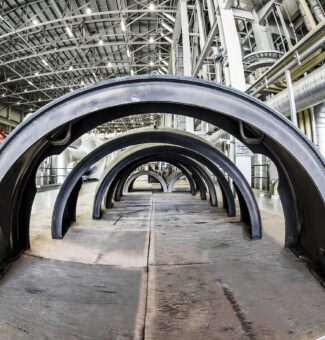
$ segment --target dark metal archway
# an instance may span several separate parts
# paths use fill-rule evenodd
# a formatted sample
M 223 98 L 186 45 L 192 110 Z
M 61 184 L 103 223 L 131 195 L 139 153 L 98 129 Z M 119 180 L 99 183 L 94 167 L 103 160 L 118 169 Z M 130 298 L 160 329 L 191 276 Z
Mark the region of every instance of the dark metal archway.
M 178 181 L 183 177 L 185 176 L 183 172 L 179 171 L 178 172 L 174 172 L 166 181 L 167 185 L 167 192 L 173 192 L 174 187 L 177 181 Z
M 130 168 L 133 168 L 133 166 L 125 170 L 125 172 L 119 177 L 115 186 L 115 187 L 111 189 L 114 191 L 114 201 L 120 201 L 121 197 L 123 197 L 123 191 L 124 185 L 128 177 L 130 172 Z M 197 185 L 194 180 L 190 171 L 181 165 L 176 163 L 171 163 L 169 164 L 173 165 L 181 171 L 187 179 L 190 187 L 190 191 L 193 196 L 196 195 L 197 191 Z
M 119 161 L 130 155 L 134 152 L 138 151 L 143 150 L 144 146 L 140 146 L 136 146 L 130 147 L 119 155 L 105 170 L 103 174 L 100 179 L 97 187 L 100 188 L 103 181 L 107 175 L 114 166 L 119 163 Z M 197 168 L 192 161 L 191 164 L 187 164 L 188 170 L 190 170 L 192 176 L 195 183 L 196 188 L 198 188 L 202 200 L 206 200 L 206 186 L 199 173 Z M 127 173 L 127 167 L 124 174 L 124 170 L 119 174 L 117 176 L 113 181 L 107 191 L 107 187 L 100 189 L 108 192 L 106 192 L 108 199 L 105 199 L 105 203 L 106 207 L 110 207 L 110 198 L 113 198 L 115 186 L 119 180 L 119 175 L 123 176 L 123 175 Z M 188 172 L 185 167 L 183 163 L 178 159 L 169 157 L 168 160 L 169 161 L 173 162 L 171 163 L 180 168 L 186 172 Z M 134 165 L 130 164 L 131 169 L 135 170 L 136 167 L 143 163 L 140 161 Z M 96 154 L 96 149 L 92 151 Z M 167 161 L 165 158 L 160 160 Z M 90 163 L 86 166 L 90 167 Z M 145 144 L 146 149 L 148 144 Z M 176 146 L 170 146 L 171 148 Z M 97 188 L 96 192 L 99 190 Z
M 104 82 L 79 90 L 58 99 L 40 109 L 13 131 L 0 148 L 0 190 L 4 198 L 0 202 L 0 259 L 1 269 L 7 263 L 29 247 L 29 222 L 32 204 L 36 191 L 34 179 L 38 165 L 47 156 L 60 153 L 70 143 L 83 134 L 99 124 L 118 118 L 134 114 L 161 112 L 185 115 L 198 118 L 218 126 L 236 137 L 254 152 L 266 155 L 276 164 L 279 175 L 279 191 L 284 211 L 286 223 L 286 246 L 301 246 L 311 262 L 325 269 L 325 238 L 324 225 L 325 215 L 325 162 L 319 152 L 306 137 L 283 116 L 259 101 L 238 91 L 218 84 L 197 79 L 168 76 L 149 75 L 123 78 Z
M 52 230 L 52 237 L 57 238 L 62 238 L 72 222 L 67 212 L 75 210 L 77 192 L 75 189 L 75 185 L 91 164 L 96 162 L 108 154 L 118 149 L 134 145 L 146 143 L 156 143 L 171 144 L 182 147 L 191 151 L 197 156 L 201 155 L 205 159 L 213 162 L 224 169 L 232 179 L 234 183 L 241 195 L 239 195 L 242 213 L 241 214 L 242 220 L 251 226 L 252 239 L 257 239 L 261 237 L 261 220 L 259 210 L 253 193 L 245 178 L 237 167 L 221 152 L 203 139 L 187 132 L 181 130 L 171 129 L 139 129 L 119 136 L 100 146 L 94 151 L 86 156 L 71 172 L 62 186 L 57 198 L 53 211 Z
M 201 199 L 206 199 L 206 188 L 208 188 L 211 206 L 218 206 L 217 197 L 214 185 L 211 179 L 204 169 L 197 163 L 193 160 L 186 157 L 181 154 L 182 149 L 177 147 L 168 145 L 152 146 L 147 147 L 145 143 L 145 146 L 140 148 L 128 150 L 121 158 L 105 171 L 98 184 L 95 194 L 93 210 L 93 218 L 97 219 L 101 218 L 101 203 L 104 199 L 106 207 L 110 207 L 113 196 L 115 186 L 114 181 L 118 175 L 119 172 L 123 172 L 123 169 L 135 163 L 134 168 L 149 161 L 159 160 L 176 162 L 188 168 L 196 177 L 200 181 L 201 193 Z M 178 150 L 178 154 L 174 151 Z M 202 193 L 204 193 L 204 197 L 202 197 Z M 89 168 L 89 164 L 86 166 Z M 93 151 L 95 154 L 96 150 Z M 104 197 L 106 192 L 106 197 Z
M 170 157 L 160 157 L 160 161 L 166 161 L 180 169 L 186 173 L 188 177 L 190 183 L 192 195 L 196 195 L 197 189 L 200 193 L 201 200 L 206 200 L 206 187 L 203 181 L 200 177 L 197 171 L 193 168 L 194 164 L 186 165 L 186 166 L 178 159 Z M 118 174 L 109 187 L 106 192 L 105 205 L 107 208 L 111 207 L 111 201 L 114 196 L 114 200 L 116 200 L 116 197 L 121 197 L 124 184 L 127 180 L 128 174 L 145 161 L 147 162 L 156 160 L 156 158 L 149 157 L 145 159 L 142 158 L 137 164 L 132 164 L 124 169 L 120 174 Z
M 127 180 L 126 184 L 127 192 L 132 181 L 134 181 L 138 179 L 138 177 L 143 176 L 150 176 L 156 179 L 160 184 L 162 191 L 163 192 L 167 192 L 167 185 L 164 179 L 158 174 L 153 171 L 145 171 L 141 170 L 143 171 L 139 171 L 131 175 L 129 179 Z

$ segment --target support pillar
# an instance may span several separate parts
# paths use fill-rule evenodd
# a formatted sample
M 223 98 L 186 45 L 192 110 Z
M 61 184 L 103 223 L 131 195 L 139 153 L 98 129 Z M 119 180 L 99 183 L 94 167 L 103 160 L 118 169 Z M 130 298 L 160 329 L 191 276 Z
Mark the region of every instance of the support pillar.
M 315 123 L 317 139 L 317 144 L 320 151 L 325 158 L 325 102 L 323 102 L 323 103 L 317 106 L 314 110 Z
M 189 28 L 188 16 L 187 5 L 187 0 L 181 0 L 180 3 L 181 25 L 182 34 L 183 56 L 183 72 L 184 76 L 189 76 L 189 78 L 192 74 L 192 68 L 191 51 L 190 47 Z M 186 131 L 193 132 L 194 132 L 194 119 L 189 117 L 186 117 L 185 121 Z

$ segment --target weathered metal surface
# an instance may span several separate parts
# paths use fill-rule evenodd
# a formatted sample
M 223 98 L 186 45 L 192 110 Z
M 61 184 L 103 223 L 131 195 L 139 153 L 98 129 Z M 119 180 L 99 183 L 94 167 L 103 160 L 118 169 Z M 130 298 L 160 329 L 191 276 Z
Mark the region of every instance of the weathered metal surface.
M 325 234 L 324 230 L 325 212 L 325 162 L 319 152 L 306 137 L 283 116 L 259 101 L 240 92 L 212 82 L 203 81 L 198 79 L 169 76 L 148 75 L 144 76 L 121 78 L 96 84 L 64 96 L 43 107 L 16 128 L 0 147 L 0 189 L 4 198 L 0 202 L 0 263 L 2 268 L 29 247 L 29 222 L 32 203 L 36 192 L 34 179 L 37 167 L 44 158 L 50 155 L 60 153 L 67 145 L 52 145 L 51 140 L 62 140 L 66 135 L 67 127 L 71 126 L 71 142 L 97 125 L 114 119 L 135 114 L 160 112 L 180 114 L 197 118 L 218 126 L 242 141 L 239 131 L 238 121 L 244 122 L 252 137 L 257 136 L 250 127 L 266 135 L 259 145 L 246 145 L 254 152 L 267 155 L 276 165 L 280 176 L 279 187 L 280 197 L 283 205 L 286 221 L 286 246 L 298 245 L 304 250 L 311 263 L 325 269 Z

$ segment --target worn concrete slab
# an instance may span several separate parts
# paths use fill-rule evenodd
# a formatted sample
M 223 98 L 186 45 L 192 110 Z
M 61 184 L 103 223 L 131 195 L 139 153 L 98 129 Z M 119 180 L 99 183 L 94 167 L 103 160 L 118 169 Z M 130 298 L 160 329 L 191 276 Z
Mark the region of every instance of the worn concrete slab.
M 111 209 L 106 211 L 102 220 L 93 222 L 91 215 L 92 190 L 85 190 L 81 195 L 78 205 L 78 219 L 63 240 L 50 240 L 50 210 L 38 209 L 32 222 L 30 257 L 25 255 L 0 283 L 0 334 L 8 334 L 9 338 L 50 338 L 125 339 L 130 338 L 163 339 L 315 339 L 325 334 L 325 292 L 303 264 L 288 250 L 283 248 L 284 240 L 284 221 L 281 215 L 263 211 L 263 239 L 258 241 L 250 240 L 247 226 L 240 223 L 239 217 L 228 218 L 225 211 L 187 193 L 133 193 L 126 196 Z M 36 317 L 43 321 L 43 329 L 39 330 L 41 323 Z M 60 325 L 61 333 L 57 333 L 56 325 Z M 105 292 L 118 290 L 118 294 Z M 126 323 L 122 326 L 125 317 Z
M 36 258 L 28 256 L 22 256 L 8 274 L 0 282 L 0 329 L 1 339 L 131 339 L 139 337 L 138 326 L 142 324 L 141 305 L 143 284 L 146 280 L 146 274 L 140 269 L 132 269 L 124 270 L 107 266 L 93 265 Z
M 146 322 L 146 339 L 196 339 L 200 337 L 208 339 L 239 339 L 243 338 L 260 339 L 312 339 L 325 334 L 325 292 L 303 263 L 299 262 L 292 252 L 283 248 L 284 240 L 284 221 L 281 216 L 263 212 L 264 235 L 262 240 L 254 241 L 250 240 L 246 229 L 236 218 L 227 219 L 219 208 L 212 209 L 199 202 L 192 206 L 184 195 L 181 201 L 184 205 L 179 209 L 179 201 L 170 196 L 166 205 L 166 199 L 155 193 L 153 204 L 154 208 L 152 232 L 151 237 L 147 317 Z
M 140 196 L 137 200 L 130 199 L 126 205 L 125 201 L 115 208 L 106 213 L 102 220 L 93 221 L 91 210 L 92 194 L 84 193 L 79 200 L 78 205 L 78 219 L 71 227 L 68 232 L 62 240 L 53 240 L 51 237 L 50 227 L 51 223 L 51 215 L 50 211 L 46 210 L 41 211 L 34 215 L 31 221 L 31 248 L 26 254 L 40 257 L 66 261 L 111 265 L 125 267 L 145 267 L 147 263 L 147 250 L 149 218 L 150 218 L 151 195 Z

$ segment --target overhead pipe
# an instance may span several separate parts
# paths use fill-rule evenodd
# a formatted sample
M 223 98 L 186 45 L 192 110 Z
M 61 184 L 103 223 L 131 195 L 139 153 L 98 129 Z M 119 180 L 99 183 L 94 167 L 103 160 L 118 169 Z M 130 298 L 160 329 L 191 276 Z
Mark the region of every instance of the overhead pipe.
M 325 65 L 322 66 L 305 77 L 297 81 L 293 85 L 293 90 L 296 108 L 296 112 L 301 111 L 316 105 L 324 101 L 325 95 Z M 285 115 L 290 115 L 290 101 L 289 90 L 285 89 L 273 97 L 266 101 L 266 105 L 267 104 Z
M 298 6 L 300 11 L 305 25 L 308 31 L 311 31 L 316 25 L 316 23 L 308 6 L 305 0 L 297 0 Z
M 309 0 L 309 3 L 315 16 L 317 21 L 320 22 L 325 20 L 325 16 L 322 8 L 318 0 Z

